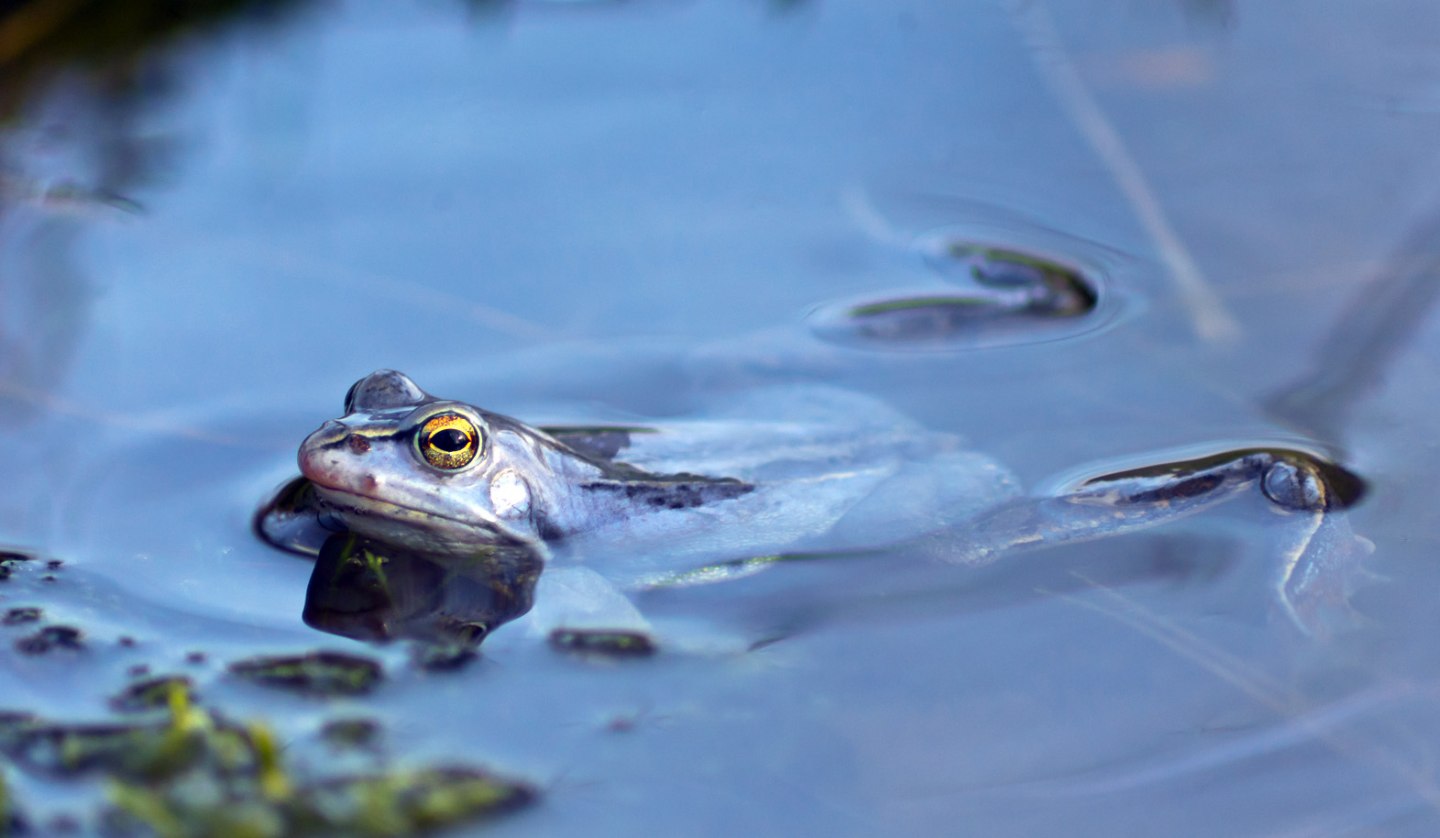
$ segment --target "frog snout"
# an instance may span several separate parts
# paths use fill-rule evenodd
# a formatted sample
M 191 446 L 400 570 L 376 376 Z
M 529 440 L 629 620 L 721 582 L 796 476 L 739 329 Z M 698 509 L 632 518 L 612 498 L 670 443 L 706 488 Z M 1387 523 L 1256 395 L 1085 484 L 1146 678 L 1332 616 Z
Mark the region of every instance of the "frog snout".
M 341 465 L 347 458 L 367 454 L 371 448 L 369 440 L 352 432 L 349 427 L 335 420 L 328 420 L 302 442 L 298 458 L 301 471 L 305 476 L 327 485 L 332 484 L 346 469 Z

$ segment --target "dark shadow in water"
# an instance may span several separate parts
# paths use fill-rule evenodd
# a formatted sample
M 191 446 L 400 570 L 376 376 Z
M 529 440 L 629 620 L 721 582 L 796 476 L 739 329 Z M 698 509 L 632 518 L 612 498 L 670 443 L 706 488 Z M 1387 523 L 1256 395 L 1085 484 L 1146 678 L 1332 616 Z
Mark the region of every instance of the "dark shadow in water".
M 533 604 L 535 585 L 544 564 L 539 554 L 524 548 L 495 549 L 464 558 L 452 556 L 432 558 L 348 534 L 336 534 L 322 546 L 307 589 L 303 620 L 310 626 L 329 633 L 367 641 L 413 640 L 437 661 L 460 663 L 496 628 L 527 613 Z
M 120 4 L 109 0 L 3 0 L 0 4 L 0 125 L 12 119 L 30 96 L 59 74 L 79 71 L 98 86 L 117 91 L 147 90 L 150 95 L 173 85 L 174 77 L 167 72 L 155 76 L 146 60 L 155 51 L 183 38 L 240 22 L 274 23 L 295 9 L 310 5 L 309 0 L 190 0 L 186 3 L 163 0 L 129 0 Z
M 1099 587 L 1115 589 L 1146 585 L 1191 592 L 1198 603 L 1263 614 L 1268 589 L 1254 583 L 1256 574 L 1235 572 L 1243 551 L 1232 536 L 1208 536 L 1185 532 L 1135 533 L 1119 538 L 1018 552 L 996 563 L 956 568 L 946 561 L 953 547 L 942 538 L 914 542 L 867 554 L 799 556 L 774 572 L 758 573 L 720 585 L 651 588 L 638 593 L 636 602 L 646 614 L 656 617 L 704 614 L 712 621 L 744 626 L 760 646 L 838 624 L 870 623 L 1010 609 Z

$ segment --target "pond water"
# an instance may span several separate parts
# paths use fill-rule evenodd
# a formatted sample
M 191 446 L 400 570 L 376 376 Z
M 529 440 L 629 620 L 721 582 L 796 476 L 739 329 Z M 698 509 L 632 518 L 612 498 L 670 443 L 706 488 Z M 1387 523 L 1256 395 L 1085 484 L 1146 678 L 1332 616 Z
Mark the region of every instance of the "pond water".
M 0 662 L 5 707 L 63 719 L 99 719 L 134 667 L 189 673 L 210 705 L 272 724 L 287 742 L 347 713 L 381 719 L 396 760 L 480 762 L 538 785 L 539 805 L 474 829 L 490 834 L 824 833 L 1429 835 L 1440 826 L 1436 536 L 1428 485 L 1440 462 L 1430 419 L 1440 401 L 1436 189 L 1440 73 L 1430 41 L 1440 10 L 1428 3 L 868 3 L 854 1 L 436 2 L 292 4 L 167 41 L 112 74 L 79 68 L 33 74 L 0 137 L 0 544 L 64 562 L 49 582 L 33 561 L 0 586 L 0 607 L 32 606 L 84 632 L 85 649 L 26 655 L 12 644 L 34 627 L 6 627 Z M 915 557 L 904 545 L 857 565 L 815 563 L 649 598 L 656 613 L 742 630 L 785 622 L 784 638 L 752 649 L 596 662 L 562 654 L 515 626 L 485 640 L 479 659 L 449 672 L 417 667 L 405 643 L 375 644 L 319 632 L 301 620 L 313 563 L 272 549 L 250 531 L 253 512 L 294 470 L 299 441 L 339 411 L 347 386 L 378 367 L 404 370 L 432 392 L 538 422 L 640 423 L 699 416 L 758 388 L 828 386 L 862 394 L 1004 463 L 1027 488 L 1225 449 L 1282 444 L 1326 455 L 1362 477 L 1368 489 L 1347 522 L 1374 545 L 1367 582 L 1332 631 L 1305 635 L 1274 612 L 1269 511 L 1251 501 L 1141 532 L 1026 554 L 976 571 Z M 952 241 L 1012 248 L 1084 270 L 1100 291 L 1084 327 L 1017 327 L 994 340 L 833 340 L 821 324 L 838 302 L 953 292 Z M 368 655 L 384 662 L 388 678 L 373 694 L 328 702 L 237 683 L 224 668 L 242 657 L 320 649 Z M 10 769 L 5 778 L 39 822 L 93 793 Z

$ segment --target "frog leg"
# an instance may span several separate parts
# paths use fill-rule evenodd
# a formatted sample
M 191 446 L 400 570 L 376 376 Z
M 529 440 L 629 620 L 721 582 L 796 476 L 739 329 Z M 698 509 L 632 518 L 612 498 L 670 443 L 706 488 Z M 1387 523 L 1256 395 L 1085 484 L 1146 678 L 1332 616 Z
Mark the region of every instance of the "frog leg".
M 1270 462 L 1269 455 L 1249 454 L 1210 465 L 1174 464 L 1101 476 L 1076 485 L 1054 496 L 1021 498 L 984 513 L 973 524 L 966 544 L 951 560 L 966 565 L 986 565 L 1015 549 L 1086 541 L 1142 529 L 1197 513 L 1251 490 Z
M 532 633 L 549 635 L 558 630 L 583 630 L 627 632 L 650 632 L 650 624 L 625 594 L 616 585 L 594 570 L 581 566 L 549 567 L 542 572 L 536 585 L 535 604 L 525 619 Z
M 1299 452 L 1279 450 L 1254 450 L 1107 475 L 1087 481 L 1053 498 L 1033 498 L 1006 504 L 981 516 L 973 526 L 974 538 L 948 558 L 954 562 L 975 566 L 988 564 L 1011 550 L 1083 541 L 1140 530 L 1205 511 L 1227 501 L 1259 491 L 1274 512 L 1288 521 L 1273 586 L 1275 599 L 1289 620 L 1307 634 L 1325 634 L 1320 612 L 1327 606 L 1346 606 L 1359 565 L 1354 559 L 1365 552 L 1367 542 L 1354 534 L 1341 508 L 1345 505 L 1313 456 Z
M 1276 600 L 1292 623 L 1307 634 L 1325 636 L 1331 630 L 1325 615 L 1338 611 L 1354 616 L 1348 600 L 1363 572 L 1360 561 L 1374 550 L 1373 542 L 1355 534 L 1323 476 L 1312 462 L 1279 461 L 1266 471 L 1262 488 L 1267 498 L 1299 522 L 1284 545 L 1275 583 Z

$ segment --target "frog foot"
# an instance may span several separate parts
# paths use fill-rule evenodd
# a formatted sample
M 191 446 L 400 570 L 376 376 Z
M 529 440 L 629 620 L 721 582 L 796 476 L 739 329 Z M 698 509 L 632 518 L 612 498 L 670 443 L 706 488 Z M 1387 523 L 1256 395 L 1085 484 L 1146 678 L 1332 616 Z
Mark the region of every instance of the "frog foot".
M 1352 595 L 1361 585 L 1378 577 L 1363 567 L 1364 560 L 1374 551 L 1374 542 L 1354 533 L 1342 509 L 1355 499 L 1339 495 L 1316 461 L 1294 457 L 1277 458 L 1266 467 L 1260 478 L 1261 493 L 1274 504 L 1277 512 L 1296 519 L 1282 546 L 1282 558 L 1275 584 L 1276 602 L 1289 621 L 1306 635 L 1323 639 L 1334 633 L 1338 626 L 1353 626 L 1364 619 L 1349 602 Z

